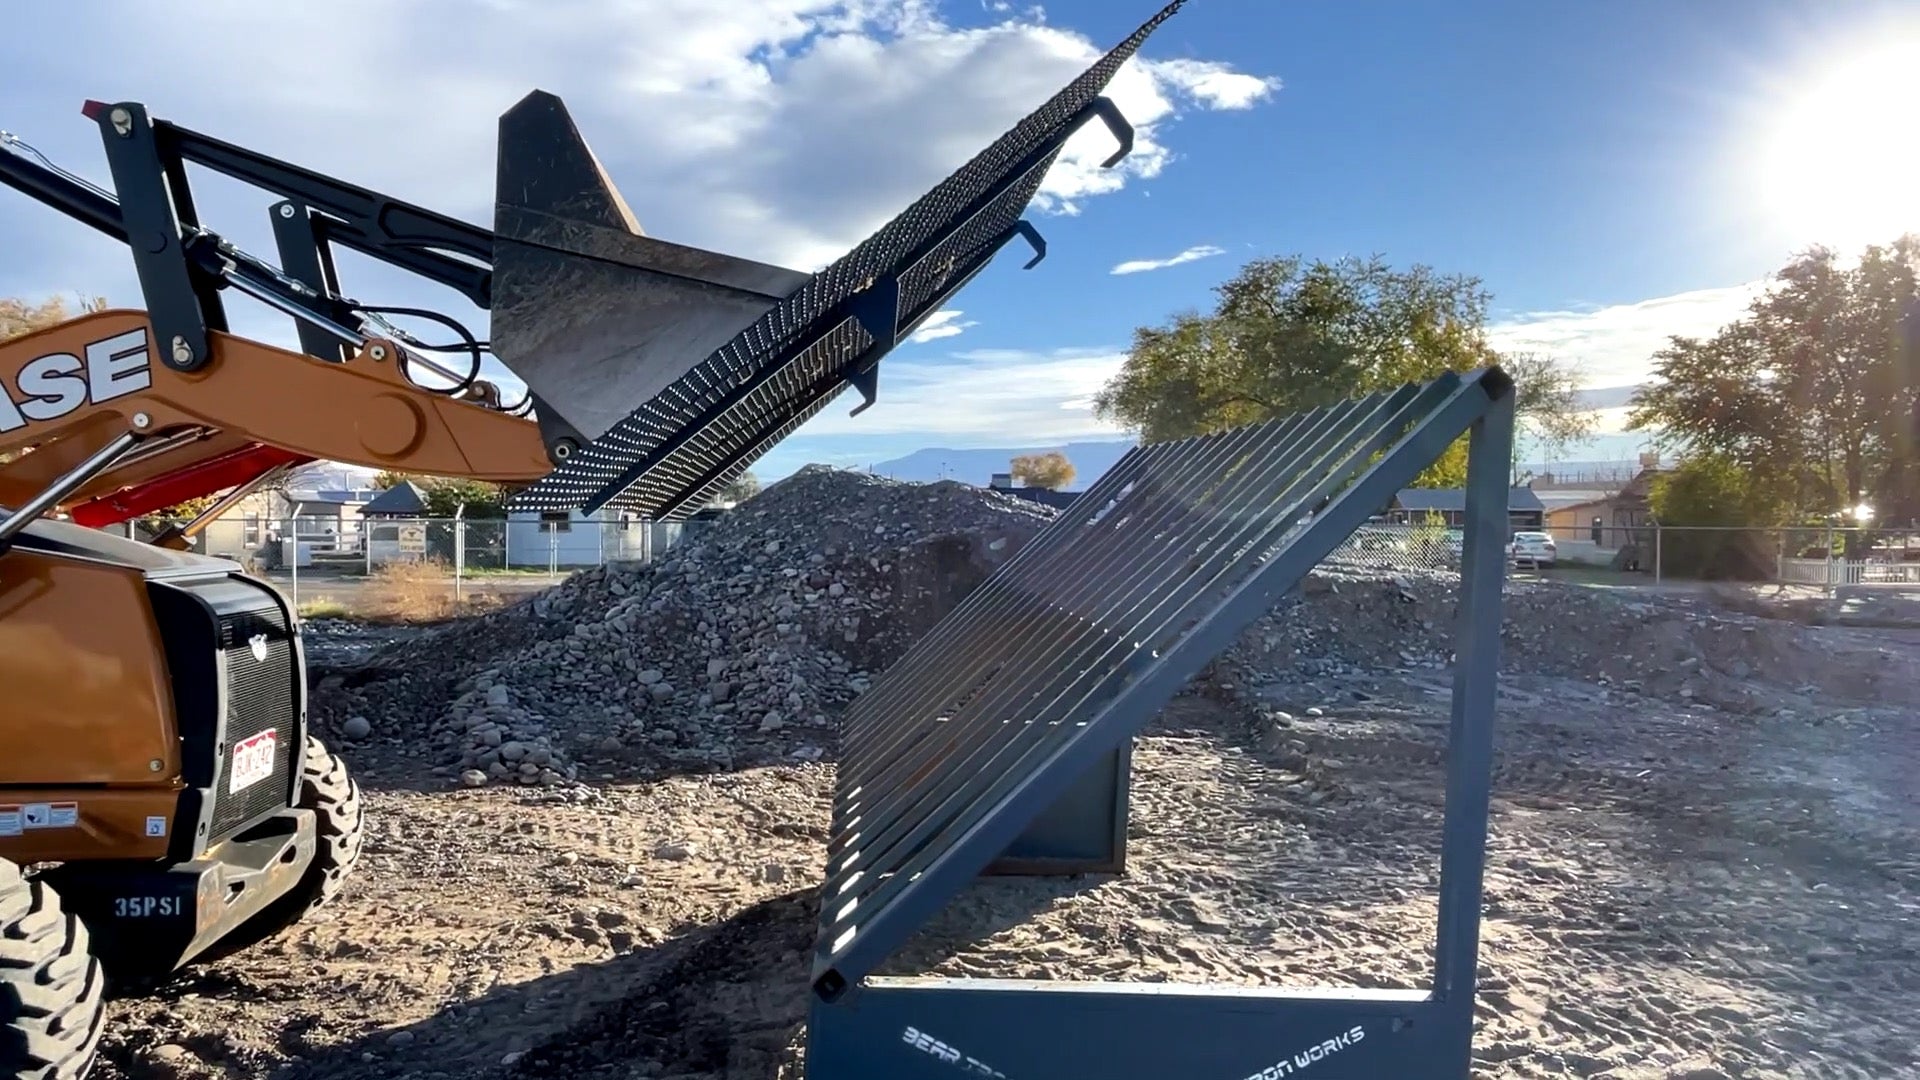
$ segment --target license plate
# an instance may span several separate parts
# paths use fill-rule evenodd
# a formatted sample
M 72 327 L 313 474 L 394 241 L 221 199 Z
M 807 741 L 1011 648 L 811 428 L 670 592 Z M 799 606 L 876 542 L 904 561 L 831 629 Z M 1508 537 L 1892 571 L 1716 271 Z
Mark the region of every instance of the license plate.
M 235 793 L 270 777 L 273 773 L 277 741 L 276 729 L 268 729 L 238 743 L 233 748 L 229 772 L 229 793 Z

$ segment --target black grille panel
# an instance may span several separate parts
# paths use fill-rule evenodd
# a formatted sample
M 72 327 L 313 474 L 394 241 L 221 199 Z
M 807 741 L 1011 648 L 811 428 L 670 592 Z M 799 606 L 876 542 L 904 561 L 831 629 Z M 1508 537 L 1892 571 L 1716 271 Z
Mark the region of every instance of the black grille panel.
M 290 629 L 284 611 L 267 599 L 257 609 L 226 612 L 220 616 L 218 646 L 226 674 L 227 711 L 224 743 L 219 747 L 213 792 L 214 808 L 210 824 L 210 841 L 221 839 L 249 823 L 289 804 L 298 744 L 298 675 Z M 272 728 L 276 734 L 272 774 L 235 792 L 229 791 L 234 747 Z M 264 660 L 255 655 L 254 641 L 264 638 Z

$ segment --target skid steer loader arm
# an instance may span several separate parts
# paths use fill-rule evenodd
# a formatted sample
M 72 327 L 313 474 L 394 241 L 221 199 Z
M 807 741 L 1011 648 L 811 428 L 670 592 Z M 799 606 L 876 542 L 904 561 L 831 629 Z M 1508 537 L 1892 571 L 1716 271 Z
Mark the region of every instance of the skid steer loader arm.
M 110 309 L 0 345 L 0 504 L 23 508 L 111 446 L 125 442 L 117 454 L 64 487 L 56 503 L 83 525 L 107 524 L 241 484 L 284 466 L 319 460 L 522 483 L 544 476 L 550 465 L 536 429 L 525 419 L 421 389 L 399 372 L 397 343 L 375 340 L 343 362 L 330 362 L 212 331 L 205 364 L 185 372 L 156 361 L 152 325 L 143 312 Z

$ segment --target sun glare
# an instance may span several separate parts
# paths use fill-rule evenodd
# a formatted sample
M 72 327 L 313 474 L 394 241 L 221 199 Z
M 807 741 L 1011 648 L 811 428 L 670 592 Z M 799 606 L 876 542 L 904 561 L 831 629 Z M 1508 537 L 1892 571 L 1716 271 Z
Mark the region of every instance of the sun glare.
M 1920 232 L 1920 78 L 1920 30 L 1893 41 L 1883 41 L 1838 57 L 1826 70 L 1788 95 L 1784 112 L 1769 117 L 1770 137 L 1757 179 L 1765 194 L 1766 212 L 1800 243 L 1823 243 L 1850 255 L 1869 243 L 1883 243 L 1907 231 Z

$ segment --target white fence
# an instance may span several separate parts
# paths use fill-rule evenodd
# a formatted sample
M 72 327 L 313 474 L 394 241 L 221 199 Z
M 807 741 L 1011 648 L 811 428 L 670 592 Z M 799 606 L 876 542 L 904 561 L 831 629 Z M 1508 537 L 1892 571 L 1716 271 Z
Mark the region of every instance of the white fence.
M 1779 559 L 1778 579 L 1784 583 L 1816 585 L 1830 587 L 1876 585 L 1920 585 L 1920 562 L 1895 562 L 1884 559 L 1831 557 L 1826 559 L 1783 558 Z
M 633 520 L 470 520 L 423 518 L 370 518 L 337 524 L 331 519 L 231 519 L 210 522 L 194 538 L 193 551 L 231 559 L 263 571 L 301 567 L 359 568 L 363 573 L 394 562 L 429 562 L 464 571 L 527 570 L 561 572 L 618 561 L 649 561 L 678 542 L 686 525 Z M 132 525 L 113 527 L 115 532 L 132 535 Z

